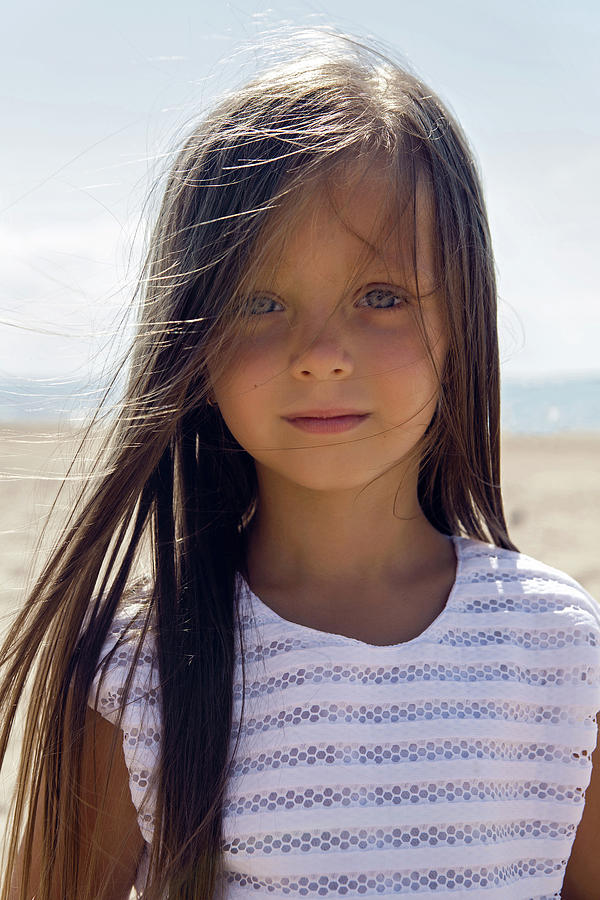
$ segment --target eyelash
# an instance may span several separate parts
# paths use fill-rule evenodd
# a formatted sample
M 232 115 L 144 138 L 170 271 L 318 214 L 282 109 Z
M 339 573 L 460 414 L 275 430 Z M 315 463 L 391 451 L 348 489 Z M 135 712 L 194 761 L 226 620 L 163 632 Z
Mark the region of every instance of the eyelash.
M 397 309 L 402 307 L 408 303 L 407 298 L 397 291 L 387 288 L 375 288 L 366 292 L 361 299 L 361 300 L 373 294 L 380 295 L 387 295 L 392 297 L 401 301 L 400 303 L 389 306 L 383 306 L 369 307 L 375 309 L 386 310 Z
M 383 310 L 391 310 L 401 308 L 407 304 L 408 300 L 402 294 L 391 289 L 383 288 L 374 288 L 362 295 L 361 300 L 374 294 L 379 295 L 388 295 L 402 302 L 388 306 L 376 306 L 369 308 Z M 281 307 L 281 302 L 265 295 L 259 295 L 250 298 L 248 304 L 250 314 L 258 316 L 264 315 L 279 310 L 269 309 L 257 312 L 254 306 L 257 301 L 266 301 L 271 304 L 279 304 Z M 360 306 L 364 308 L 364 304 L 361 303 Z
M 257 301 L 262 302 L 266 301 L 271 304 L 279 303 L 281 305 L 279 301 L 265 295 L 256 295 L 248 299 L 248 312 L 252 315 L 263 315 L 269 312 L 271 312 L 274 310 L 264 310 L 257 312 L 255 308 Z

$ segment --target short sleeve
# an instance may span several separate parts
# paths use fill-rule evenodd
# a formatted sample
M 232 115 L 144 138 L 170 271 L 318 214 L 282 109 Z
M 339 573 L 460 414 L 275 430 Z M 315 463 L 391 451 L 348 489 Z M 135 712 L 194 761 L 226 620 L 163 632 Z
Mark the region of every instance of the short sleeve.
M 129 599 L 118 608 L 99 658 L 98 667 L 88 698 L 88 704 L 114 725 L 119 724 L 120 715 L 123 710 L 120 726 L 122 730 L 124 755 L 129 774 L 131 797 L 138 814 L 138 821 L 144 841 L 151 843 L 154 830 L 156 802 L 155 780 L 160 750 L 161 722 L 158 667 L 154 629 L 150 627 L 144 637 L 137 660 L 135 656 L 141 636 L 141 628 L 145 615 L 148 587 L 137 592 L 134 600 Z M 126 702 L 124 698 L 126 682 L 135 662 Z

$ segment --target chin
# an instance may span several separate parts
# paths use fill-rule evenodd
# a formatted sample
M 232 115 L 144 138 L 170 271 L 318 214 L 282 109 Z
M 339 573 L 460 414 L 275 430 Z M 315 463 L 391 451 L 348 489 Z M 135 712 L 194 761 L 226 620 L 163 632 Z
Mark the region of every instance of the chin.
M 334 493 L 354 490 L 359 491 L 367 485 L 369 481 L 351 477 L 345 478 L 335 478 L 327 477 L 319 478 L 314 476 L 301 479 L 289 479 L 290 482 L 305 490 L 321 493 Z
M 303 465 L 291 467 L 273 467 L 262 465 L 263 477 L 267 480 L 274 476 L 277 480 L 281 479 L 290 486 L 309 491 L 322 492 L 358 491 L 364 488 L 373 480 L 384 474 L 386 470 L 359 468 L 355 466 L 345 466 L 341 463 L 328 465 L 320 464 L 315 465 L 314 459 Z

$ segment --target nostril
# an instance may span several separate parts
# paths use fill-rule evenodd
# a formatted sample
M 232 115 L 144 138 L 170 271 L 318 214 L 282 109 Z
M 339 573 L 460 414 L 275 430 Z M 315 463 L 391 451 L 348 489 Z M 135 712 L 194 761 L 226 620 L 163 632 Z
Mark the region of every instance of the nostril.
M 349 358 L 347 364 L 341 353 L 336 353 L 337 358 L 331 359 L 332 353 L 320 354 L 314 352 L 310 358 L 298 359 L 295 365 L 292 363 L 296 377 L 305 380 L 316 378 L 318 380 L 330 378 L 338 379 L 346 377 L 353 369 L 352 361 Z

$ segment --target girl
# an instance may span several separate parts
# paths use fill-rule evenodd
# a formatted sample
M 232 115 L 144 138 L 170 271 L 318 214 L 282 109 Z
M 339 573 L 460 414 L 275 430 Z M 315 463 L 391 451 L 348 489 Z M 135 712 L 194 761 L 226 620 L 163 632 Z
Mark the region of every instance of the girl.
M 32 678 L 22 757 L 4 868 L 3 900 L 125 899 L 133 885 L 146 898 L 338 897 L 408 894 L 512 900 L 597 897 L 600 867 L 594 841 L 600 817 L 591 764 L 600 699 L 600 618 L 593 600 L 568 576 L 518 553 L 507 533 L 499 485 L 499 386 L 494 269 L 482 193 L 472 158 L 458 125 L 432 91 L 398 65 L 350 39 L 332 38 L 266 73 L 221 103 L 190 135 L 173 166 L 151 244 L 128 385 L 101 475 L 96 474 L 3 647 L 3 752 L 26 680 Z M 133 577 L 148 539 L 151 559 L 146 578 Z

